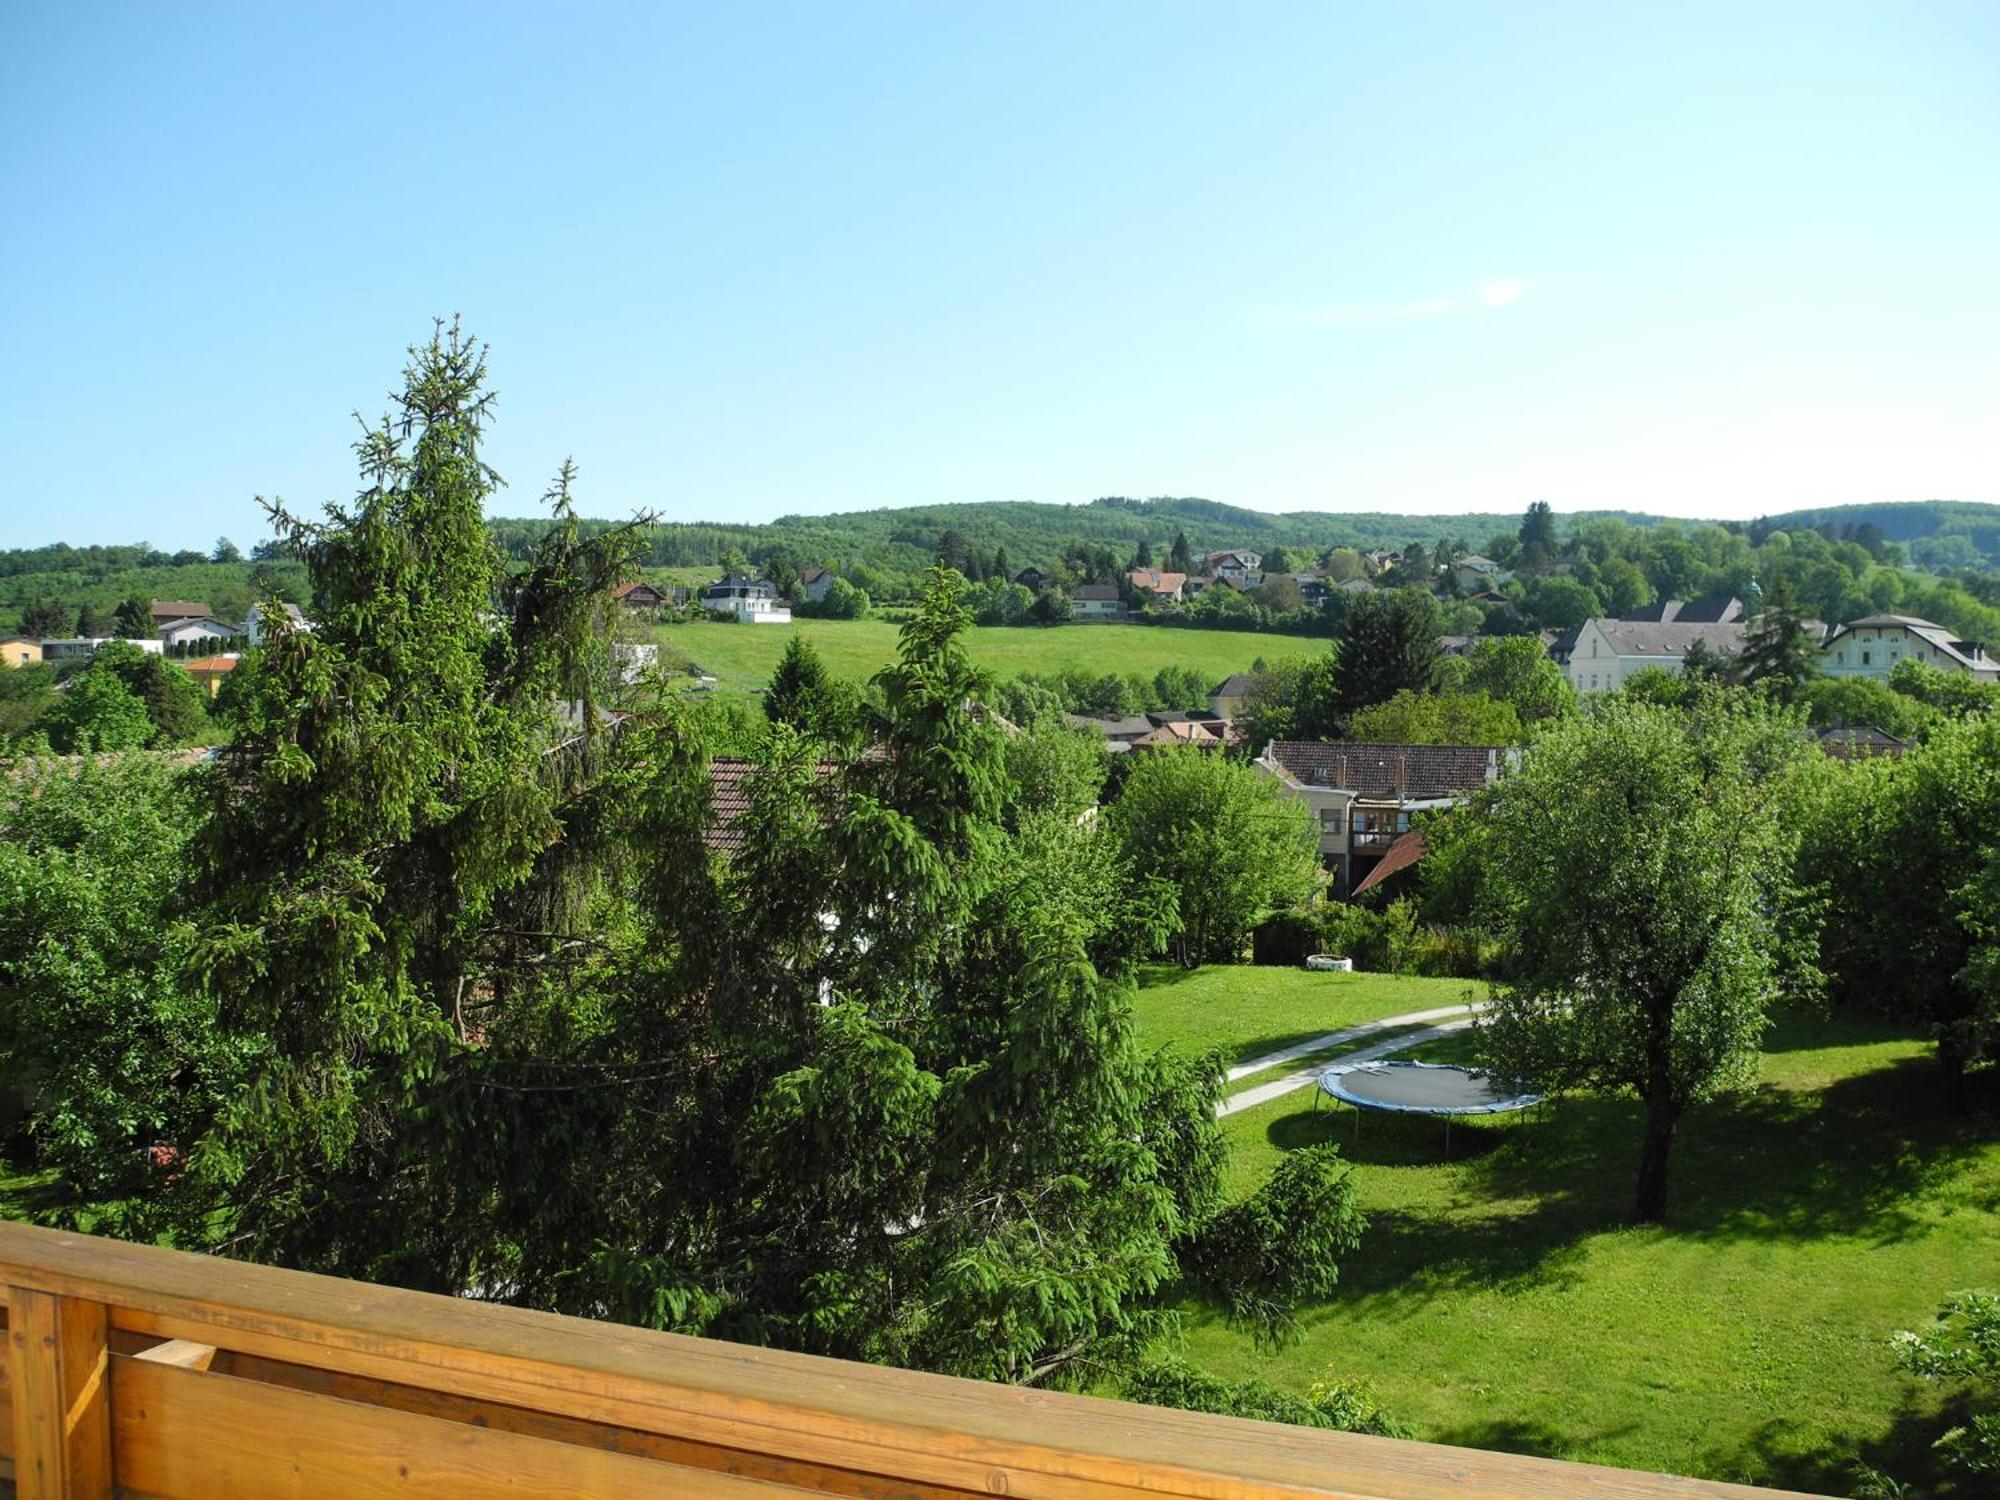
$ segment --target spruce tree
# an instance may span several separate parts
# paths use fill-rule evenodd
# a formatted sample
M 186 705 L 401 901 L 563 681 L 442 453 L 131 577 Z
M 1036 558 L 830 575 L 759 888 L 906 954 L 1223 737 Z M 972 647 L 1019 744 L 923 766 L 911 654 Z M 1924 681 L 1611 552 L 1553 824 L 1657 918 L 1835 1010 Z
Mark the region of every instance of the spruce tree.
M 1761 687 L 1780 701 L 1793 704 L 1802 698 L 1807 683 L 1818 673 L 1818 648 L 1789 589 L 1781 582 L 1774 585 L 1763 609 L 1749 628 L 1733 667 L 1735 679 L 1745 685 Z
M 1184 530 L 1177 530 L 1169 555 L 1169 570 L 1187 573 L 1194 573 L 1194 562 Z

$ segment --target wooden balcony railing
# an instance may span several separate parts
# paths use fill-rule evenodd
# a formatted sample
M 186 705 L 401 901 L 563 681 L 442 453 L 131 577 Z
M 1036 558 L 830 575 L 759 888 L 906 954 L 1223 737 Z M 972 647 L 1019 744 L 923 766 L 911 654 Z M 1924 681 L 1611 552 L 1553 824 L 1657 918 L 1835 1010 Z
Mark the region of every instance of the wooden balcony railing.
M 646 1331 L 0 1223 L 0 1273 L 8 1319 L 6 1378 L 0 1385 L 0 1443 L 21 1500 L 104 1496 L 207 1497 L 683 1497 L 687 1500 L 786 1500 L 809 1492 L 871 1500 L 1368 1500 L 1517 1500 L 1554 1496 L 1654 1500 L 1765 1496 L 1773 1492 L 1589 1466 L 1286 1427 L 940 1377 Z

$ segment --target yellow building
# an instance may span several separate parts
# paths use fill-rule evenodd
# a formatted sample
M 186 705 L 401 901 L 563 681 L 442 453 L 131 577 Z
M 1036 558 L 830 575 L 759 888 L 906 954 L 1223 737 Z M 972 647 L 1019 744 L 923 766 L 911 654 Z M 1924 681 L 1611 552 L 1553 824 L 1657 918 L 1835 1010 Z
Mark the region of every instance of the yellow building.
M 38 663 L 44 659 L 40 640 L 17 636 L 0 637 L 0 661 L 10 667 Z

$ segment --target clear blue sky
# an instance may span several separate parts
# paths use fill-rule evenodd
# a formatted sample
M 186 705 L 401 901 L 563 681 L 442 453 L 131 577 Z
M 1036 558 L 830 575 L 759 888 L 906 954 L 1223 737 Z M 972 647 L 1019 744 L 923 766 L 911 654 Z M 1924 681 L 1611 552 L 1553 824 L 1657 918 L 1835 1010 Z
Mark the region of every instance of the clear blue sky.
M 564 455 L 576 456 L 586 512 L 724 519 L 949 500 L 1195 494 L 1266 509 L 1515 509 L 1530 500 L 1740 517 L 1802 504 L 1937 497 L 2000 500 L 2000 4 L 1166 4 L 236 5 L 0 2 L 0 544 L 147 539 L 170 547 L 260 536 L 259 492 L 306 506 L 353 491 L 350 412 L 379 413 L 406 344 L 453 311 L 493 345 L 501 513 L 526 514 Z

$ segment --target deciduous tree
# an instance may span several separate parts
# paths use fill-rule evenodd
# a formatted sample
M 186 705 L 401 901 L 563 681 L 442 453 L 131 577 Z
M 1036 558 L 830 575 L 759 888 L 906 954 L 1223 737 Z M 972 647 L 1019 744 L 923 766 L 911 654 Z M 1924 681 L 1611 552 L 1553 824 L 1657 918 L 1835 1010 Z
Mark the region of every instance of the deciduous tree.
M 1480 916 L 1503 943 L 1508 975 L 1481 1030 L 1486 1060 L 1502 1076 L 1548 1089 L 1584 1087 L 1636 1093 L 1645 1111 L 1634 1217 L 1654 1223 L 1667 1215 L 1669 1154 L 1686 1111 L 1751 1076 L 1769 1005 L 1785 985 L 1810 976 L 1795 939 L 1790 832 L 1775 795 L 1802 748 L 1794 723 L 1719 695 L 1690 713 L 1615 698 L 1590 715 L 1552 722 L 1520 765 L 1432 835 L 1448 867 L 1471 859 Z

